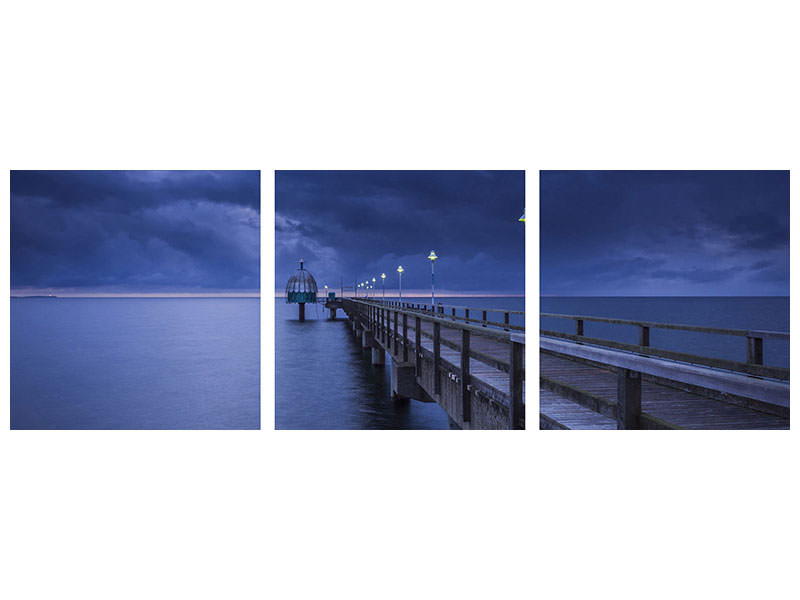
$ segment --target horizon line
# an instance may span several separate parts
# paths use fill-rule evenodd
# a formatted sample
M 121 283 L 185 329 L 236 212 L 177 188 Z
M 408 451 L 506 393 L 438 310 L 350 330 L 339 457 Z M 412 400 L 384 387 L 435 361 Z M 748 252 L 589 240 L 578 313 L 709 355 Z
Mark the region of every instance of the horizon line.
M 702 298 L 715 297 L 728 298 L 732 297 L 747 298 L 789 298 L 791 294 L 775 294 L 759 295 L 737 294 L 708 294 L 704 295 L 692 294 L 671 294 L 651 295 L 641 294 L 621 294 L 617 295 L 599 294 L 571 294 L 567 295 L 561 294 L 539 294 L 540 298 Z
M 436 292 L 436 298 L 469 297 L 507 297 L 511 298 L 516 297 L 523 298 L 527 297 L 525 293 L 503 293 L 481 292 L 458 292 L 452 293 Z M 426 293 L 405 293 L 404 291 L 402 298 L 431 298 L 430 292 Z M 355 294 L 350 291 L 343 296 L 336 291 L 336 298 L 346 297 L 349 298 L 354 298 Z M 275 298 L 282 298 L 286 296 L 285 291 L 281 291 L 275 290 Z M 372 299 L 381 299 L 383 294 L 375 294 L 368 297 Z M 386 294 L 386 298 L 399 298 L 398 294 Z M 318 292 L 320 299 L 325 297 L 324 291 Z M 359 294 L 358 298 L 366 298 L 366 296 Z
M 50 297 L 55 298 L 260 298 L 260 293 L 220 293 L 208 292 L 204 293 L 168 292 L 138 293 L 129 292 L 125 293 L 97 292 L 89 292 L 83 293 L 69 292 L 57 294 L 38 293 L 30 293 L 24 294 L 11 292 L 10 298 L 31 298 L 33 297 L 44 298 Z

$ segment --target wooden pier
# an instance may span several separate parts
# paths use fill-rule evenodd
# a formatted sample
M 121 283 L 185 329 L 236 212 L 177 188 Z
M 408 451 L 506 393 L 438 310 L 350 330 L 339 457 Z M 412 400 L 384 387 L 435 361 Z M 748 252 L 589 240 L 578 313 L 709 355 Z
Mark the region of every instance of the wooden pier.
M 789 369 L 763 364 L 763 339 L 789 340 L 789 334 L 784 332 L 738 330 L 571 315 L 542 314 L 541 317 L 571 319 L 575 324 L 575 334 L 540 329 L 540 429 L 789 429 Z M 650 347 L 650 329 L 670 329 L 746 338 L 746 363 Z M 628 344 L 584 336 L 584 324 L 587 320 L 636 327 L 639 331 L 639 344 Z
M 329 307 L 332 312 L 340 306 L 348 316 L 353 332 L 361 339 L 362 347 L 370 349 L 372 365 L 385 365 L 385 354 L 390 355 L 392 374 L 392 394 L 395 399 L 436 402 L 445 410 L 453 427 L 464 429 L 525 429 L 524 370 L 525 327 L 510 323 L 510 314 L 525 314 L 519 311 L 443 306 L 432 307 L 405 302 L 353 299 L 342 299 Z M 503 315 L 502 320 L 492 320 L 489 315 L 496 312 Z

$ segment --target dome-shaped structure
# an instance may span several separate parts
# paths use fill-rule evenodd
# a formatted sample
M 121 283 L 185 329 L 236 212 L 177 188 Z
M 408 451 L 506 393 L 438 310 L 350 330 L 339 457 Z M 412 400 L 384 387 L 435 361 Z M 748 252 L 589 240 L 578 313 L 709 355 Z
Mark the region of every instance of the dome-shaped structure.
M 318 289 L 315 279 L 310 272 L 304 269 L 304 262 L 301 258 L 299 268 L 295 273 L 288 281 L 286 288 L 286 299 L 287 303 L 315 303 Z

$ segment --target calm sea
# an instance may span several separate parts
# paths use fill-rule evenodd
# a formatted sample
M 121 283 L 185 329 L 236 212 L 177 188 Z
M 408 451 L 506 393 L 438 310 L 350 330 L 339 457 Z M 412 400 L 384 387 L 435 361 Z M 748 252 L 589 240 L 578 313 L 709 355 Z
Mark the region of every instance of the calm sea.
M 540 312 L 619 318 L 624 319 L 736 329 L 789 331 L 789 297 L 540 297 Z M 667 330 L 650 329 L 651 346 L 705 356 L 746 361 L 746 338 L 742 337 Z M 638 340 L 638 328 L 631 326 L 586 322 L 583 333 L 587 336 L 635 344 Z M 764 363 L 771 366 L 789 367 L 789 343 L 785 341 L 764 339 Z M 541 328 L 571 333 L 575 332 L 575 322 L 560 319 L 542 318 Z
M 118 299 L 29 298 L 11 300 L 11 426 L 15 429 L 253 429 L 260 427 L 259 299 Z
M 372 367 L 368 350 L 362 350 L 360 340 L 356 339 L 345 316 L 340 310 L 336 321 L 327 321 L 327 313 L 321 305 L 306 305 L 306 322 L 297 322 L 298 306 L 277 298 L 276 303 L 276 429 L 448 429 L 448 417 L 437 404 L 414 401 L 394 402 L 391 398 L 391 360 L 387 357 L 385 367 Z M 437 302 L 453 305 L 524 310 L 524 298 L 437 298 Z M 520 316 L 513 317 L 510 321 L 524 324 Z M 490 314 L 489 318 L 502 320 L 502 315 Z M 423 303 L 425 299 L 414 298 L 407 301 Z

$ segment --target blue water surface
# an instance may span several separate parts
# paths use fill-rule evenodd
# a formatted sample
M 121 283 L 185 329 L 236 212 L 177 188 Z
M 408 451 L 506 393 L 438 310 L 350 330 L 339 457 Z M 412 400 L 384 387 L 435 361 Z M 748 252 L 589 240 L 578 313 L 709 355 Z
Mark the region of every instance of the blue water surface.
M 257 429 L 260 425 L 259 299 L 242 298 L 204 298 L 156 299 L 12 298 L 11 303 L 11 428 L 16 429 Z

